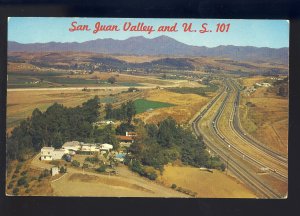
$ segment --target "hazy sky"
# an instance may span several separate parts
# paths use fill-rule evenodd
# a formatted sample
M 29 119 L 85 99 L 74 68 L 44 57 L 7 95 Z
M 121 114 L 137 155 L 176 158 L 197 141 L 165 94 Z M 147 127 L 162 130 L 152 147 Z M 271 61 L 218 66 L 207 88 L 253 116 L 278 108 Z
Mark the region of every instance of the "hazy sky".
M 147 38 L 154 38 L 163 35 L 171 37 L 181 42 L 191 45 L 200 46 L 215 47 L 221 45 L 254 46 L 259 47 L 269 47 L 274 48 L 289 47 L 289 23 L 285 20 L 242 20 L 208 19 L 135 19 L 113 18 L 38 18 L 33 18 L 11 17 L 8 23 L 8 40 L 23 43 L 42 43 L 54 41 L 55 42 L 82 42 L 90 40 L 94 40 L 100 38 L 110 38 L 122 40 L 136 36 L 143 36 Z M 173 25 L 177 23 L 178 32 L 154 32 L 150 34 L 146 32 L 135 32 L 123 31 L 123 24 L 130 21 L 134 26 L 140 22 L 148 26 L 151 25 L 156 29 L 162 25 Z M 119 25 L 120 32 L 99 32 L 93 35 L 94 25 L 98 22 L 104 25 Z M 200 30 L 203 23 L 208 23 L 207 28 L 213 32 L 202 34 L 195 32 L 188 33 L 183 31 L 182 23 L 192 23 L 193 29 Z M 77 25 L 89 25 L 90 31 L 78 32 L 70 32 L 71 24 L 73 21 L 77 21 Z M 217 23 L 231 24 L 228 32 L 215 32 Z

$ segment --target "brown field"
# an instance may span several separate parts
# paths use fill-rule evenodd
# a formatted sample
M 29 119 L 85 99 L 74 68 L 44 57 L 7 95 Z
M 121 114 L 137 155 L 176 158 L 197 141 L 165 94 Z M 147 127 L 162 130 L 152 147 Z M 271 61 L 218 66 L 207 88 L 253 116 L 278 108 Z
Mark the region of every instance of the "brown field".
M 253 77 L 244 79 L 240 79 L 240 81 L 244 86 L 248 87 L 252 86 L 256 83 L 260 82 L 267 79 L 266 77 L 262 76 L 257 76 Z
M 145 112 L 137 115 L 136 117 L 139 118 L 148 123 L 156 123 L 160 121 L 168 116 L 172 116 L 178 123 L 187 123 L 201 108 L 203 106 L 212 98 L 210 97 L 204 97 L 199 95 L 193 94 L 184 94 L 176 93 L 165 90 L 158 89 L 156 90 L 149 90 L 145 96 L 145 99 L 149 100 L 162 102 L 169 103 L 177 105 L 172 107 L 162 108 L 149 112 Z
M 283 153 L 287 156 L 288 148 L 288 99 L 276 95 L 275 93 L 267 92 L 267 88 L 260 88 L 250 96 L 243 95 L 241 102 L 240 114 L 242 126 L 254 137 L 271 148 L 275 150 Z M 248 101 L 256 105 L 253 107 L 248 107 L 245 105 Z
M 104 197 L 189 197 L 182 193 L 178 192 L 149 180 L 139 176 L 136 173 L 130 172 L 126 166 L 118 166 L 117 169 L 120 175 L 116 176 L 112 176 L 88 172 L 84 172 L 69 168 L 69 172 L 65 176 L 58 180 L 51 183 L 55 196 L 81 196 Z
M 177 187 L 181 187 L 185 189 L 188 189 L 194 192 L 197 192 L 197 197 L 206 198 L 256 198 L 256 195 L 251 192 L 248 188 L 234 178 L 221 172 L 222 171 L 215 170 L 211 173 L 206 171 L 202 171 L 198 168 L 188 167 L 182 167 L 169 165 L 165 166 L 165 170 L 162 177 L 159 178 L 163 183 L 169 186 L 175 183 Z

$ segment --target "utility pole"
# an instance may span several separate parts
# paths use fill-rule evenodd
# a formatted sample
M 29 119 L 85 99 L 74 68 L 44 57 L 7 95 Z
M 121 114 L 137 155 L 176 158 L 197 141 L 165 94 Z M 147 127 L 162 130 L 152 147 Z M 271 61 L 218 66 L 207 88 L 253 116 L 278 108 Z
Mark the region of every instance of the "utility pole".
M 226 172 L 226 176 L 228 172 L 228 168 L 229 164 L 228 163 L 230 155 L 230 145 L 228 145 L 228 152 L 227 159 Z

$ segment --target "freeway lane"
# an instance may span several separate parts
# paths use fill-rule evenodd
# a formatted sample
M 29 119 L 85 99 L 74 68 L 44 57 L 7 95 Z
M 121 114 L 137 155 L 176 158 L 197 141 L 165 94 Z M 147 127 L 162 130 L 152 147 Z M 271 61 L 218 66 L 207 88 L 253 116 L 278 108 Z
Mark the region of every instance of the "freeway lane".
M 281 194 L 275 189 L 271 187 L 269 183 L 266 179 L 261 176 L 257 175 L 257 169 L 255 169 L 255 166 L 262 166 L 262 163 L 258 160 L 254 159 L 251 155 L 244 154 L 230 142 L 228 142 L 224 135 L 219 132 L 217 122 L 224 110 L 226 103 L 234 94 L 233 90 L 228 87 L 224 87 L 228 90 L 223 92 L 218 95 L 213 100 L 206 109 L 202 110 L 198 117 L 193 121 L 192 126 L 196 134 L 200 136 L 200 130 L 203 137 L 208 147 L 221 157 L 225 161 L 229 164 L 230 169 L 229 170 L 248 185 L 254 189 L 262 197 L 270 197 L 279 198 L 284 196 L 287 194 Z M 277 173 L 270 173 L 274 176 L 285 179 L 285 175 L 281 176 Z M 213 115 L 213 118 L 209 118 L 209 114 Z M 230 153 L 228 150 L 228 146 L 230 146 Z M 228 85 L 227 80 L 224 84 Z M 211 114 L 216 110 L 215 114 Z M 228 158 L 231 160 L 228 163 Z
M 231 130 L 226 130 L 228 137 L 231 142 L 235 143 L 244 154 L 248 154 L 252 160 L 257 162 L 261 167 L 268 168 L 272 175 L 277 176 L 281 179 L 287 182 L 287 161 L 283 161 L 281 157 L 280 157 L 272 151 L 266 151 L 267 148 L 259 148 L 254 144 L 253 144 L 251 139 L 245 139 L 244 133 L 239 130 L 236 130 L 235 125 L 238 120 L 238 111 L 239 105 L 237 102 L 237 97 L 239 97 L 239 93 L 232 85 L 231 79 L 229 83 L 232 90 L 232 99 L 233 103 L 229 104 L 225 107 L 231 116 L 229 122 L 225 115 L 223 121 L 227 123 Z
M 235 82 L 231 80 L 231 82 L 233 86 L 236 90 L 237 91 L 237 95 L 235 100 L 235 104 L 237 105 L 236 109 L 234 111 L 233 125 L 235 129 L 240 135 L 242 138 L 246 140 L 253 145 L 265 152 L 269 155 L 276 158 L 281 161 L 287 165 L 288 160 L 287 157 L 283 156 L 283 155 L 268 148 L 264 145 L 248 134 L 247 136 L 244 129 L 243 130 L 239 119 L 239 114 L 238 105 L 240 102 L 240 95 L 241 89 L 237 86 L 236 82 Z

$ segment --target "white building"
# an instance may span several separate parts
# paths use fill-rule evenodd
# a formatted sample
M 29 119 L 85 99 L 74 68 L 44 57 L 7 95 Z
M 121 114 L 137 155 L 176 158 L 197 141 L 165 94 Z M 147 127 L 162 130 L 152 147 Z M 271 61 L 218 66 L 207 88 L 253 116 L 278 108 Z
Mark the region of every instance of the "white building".
M 67 142 L 63 144 L 62 148 L 65 149 L 65 153 L 68 153 L 73 154 L 73 152 L 79 151 L 81 148 L 81 143 L 78 141 L 69 141 L 71 142 Z
M 53 167 L 52 166 L 51 171 L 52 176 L 59 174 L 59 168 L 57 167 Z
M 65 150 L 63 149 L 55 149 L 52 147 L 43 147 L 41 150 L 41 160 L 49 160 L 47 161 L 54 160 L 58 160 L 62 158 L 65 153 Z
M 81 151 L 94 152 L 98 152 L 99 150 L 99 149 L 96 144 L 82 144 L 81 147 Z
M 103 143 L 105 144 L 101 144 L 99 147 L 100 151 L 104 151 L 102 150 L 106 151 L 109 151 L 113 149 L 113 146 L 111 144 Z

